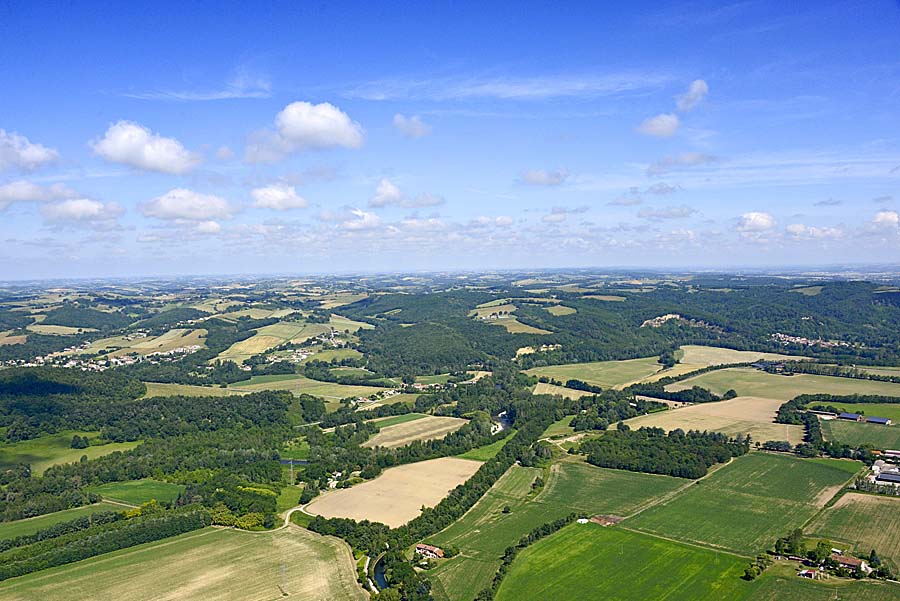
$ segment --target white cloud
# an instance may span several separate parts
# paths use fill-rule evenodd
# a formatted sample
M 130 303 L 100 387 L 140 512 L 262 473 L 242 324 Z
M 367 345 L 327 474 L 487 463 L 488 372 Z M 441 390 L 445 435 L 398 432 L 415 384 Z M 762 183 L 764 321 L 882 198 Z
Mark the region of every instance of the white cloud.
M 168 192 L 143 204 L 140 209 L 145 216 L 165 220 L 204 221 L 230 218 L 235 210 L 226 200 L 218 196 L 202 194 L 191 190 L 178 188 Z
M 679 111 L 686 112 L 691 110 L 697 106 L 705 97 L 709 91 L 708 83 L 701 79 L 697 79 L 691 83 L 687 91 L 676 97 L 676 105 Z
M 764 212 L 746 212 L 740 217 L 737 227 L 738 231 L 745 232 L 762 232 L 770 230 L 774 228 L 776 224 L 776 220 L 771 214 Z
M 14 132 L 10 132 L 0 129 L 0 171 L 12 168 L 27 170 L 32 170 L 58 159 L 59 155 L 57 151 L 29 141 L 26 137 Z
M 251 195 L 254 200 L 254 205 L 258 208 L 265 208 L 282 211 L 292 209 L 305 208 L 309 205 L 304 198 L 298 196 L 294 187 L 283 183 L 277 183 L 264 187 L 255 189 L 251 191 Z
M 14 202 L 43 202 L 65 198 L 73 197 L 77 194 L 60 183 L 47 187 L 40 186 L 24 180 L 18 180 L 0 186 L 0 211 L 5 209 Z
M 216 154 L 216 158 L 221 161 L 226 161 L 231 160 L 234 156 L 234 152 L 227 146 L 222 146 L 217 149 Z
M 680 124 L 678 116 L 674 114 L 661 114 L 644 120 L 637 128 L 640 133 L 658 137 L 671 137 L 676 133 Z
M 440 196 L 428 193 L 423 193 L 413 197 L 408 197 L 402 193 L 400 189 L 387 178 L 382 178 L 377 187 L 374 195 L 369 199 L 368 206 L 374 208 L 383 208 L 389 206 L 394 206 L 406 208 L 419 208 L 436 206 L 444 204 L 445 200 Z
M 661 208 L 645 208 L 638 212 L 638 217 L 643 219 L 654 220 L 675 219 L 686 218 L 697 212 L 694 208 L 683 205 L 682 206 Z
M 125 211 L 117 203 L 105 203 L 95 200 L 83 198 L 73 198 L 56 203 L 44 205 L 41 209 L 41 213 L 48 222 L 59 223 L 89 223 L 112 222 Z
M 251 162 L 268 162 L 280 160 L 289 154 L 305 150 L 314 150 L 336 148 L 360 148 L 364 141 L 364 131 L 360 124 L 351 120 L 349 116 L 337 107 L 329 103 L 312 104 L 308 102 L 298 101 L 288 105 L 275 117 L 275 131 L 258 132 L 251 141 L 246 151 L 246 159 Z
M 649 176 L 658 175 L 683 167 L 699 166 L 715 162 L 716 157 L 703 153 L 697 152 L 686 152 L 678 154 L 666 156 L 647 167 L 646 172 Z
M 521 176 L 521 181 L 526 184 L 541 186 L 554 186 L 561 185 L 567 179 L 569 174 L 566 170 L 558 169 L 553 171 L 549 171 L 542 169 L 531 169 L 523 172 Z
M 514 223 L 514 219 L 509 216 L 502 215 L 497 217 L 479 216 L 470 221 L 470 225 L 474 227 L 496 226 L 501 227 L 506 227 L 510 226 Z
M 394 115 L 393 120 L 394 127 L 403 135 L 412 138 L 417 138 L 429 135 L 432 130 L 431 126 L 424 123 L 418 115 L 407 117 L 399 113 Z
M 381 225 L 381 219 L 376 214 L 357 208 L 350 210 L 350 216 L 342 220 L 341 227 L 348 230 L 364 230 L 376 228 Z
M 648 187 L 646 191 L 651 194 L 660 195 L 664 195 L 671 194 L 679 190 L 677 186 L 673 186 L 664 182 L 659 182 Z
M 785 231 L 796 239 L 838 239 L 843 238 L 844 232 L 841 228 L 835 227 L 824 227 L 808 226 L 797 223 L 786 226 Z
M 208 221 L 203 221 L 196 224 L 193 229 L 194 232 L 200 234 L 218 234 L 221 230 L 221 225 L 215 221 L 210 220 Z
M 900 228 L 900 214 L 896 211 L 878 211 L 871 222 L 872 226 L 877 229 L 895 229 Z
M 147 128 L 137 123 L 126 121 L 120 121 L 110 126 L 102 138 L 91 143 L 94 152 L 109 161 L 128 165 L 137 169 L 172 174 L 181 174 L 189 172 L 200 163 L 200 156 L 189 151 L 176 139 L 163 137 L 152 132 Z

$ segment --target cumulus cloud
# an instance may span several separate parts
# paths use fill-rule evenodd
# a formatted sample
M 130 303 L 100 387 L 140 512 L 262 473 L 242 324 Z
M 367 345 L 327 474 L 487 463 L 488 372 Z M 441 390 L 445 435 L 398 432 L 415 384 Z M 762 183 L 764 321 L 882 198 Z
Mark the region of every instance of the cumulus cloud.
M 222 229 L 220 224 L 215 221 L 210 220 L 208 221 L 203 221 L 198 223 L 192 228 L 195 233 L 200 234 L 206 234 L 206 235 L 219 233 Z
M 660 114 L 643 121 L 637 128 L 640 133 L 647 135 L 658 137 L 671 137 L 677 132 L 680 122 L 678 116 L 674 114 Z
M 304 198 L 298 196 L 294 187 L 283 183 L 276 183 L 271 185 L 251 190 L 251 195 L 254 201 L 254 206 L 258 208 L 264 208 L 282 211 L 293 209 L 305 208 L 309 205 Z
M 844 236 L 844 232 L 841 228 L 835 227 L 824 227 L 808 226 L 798 223 L 788 225 L 785 229 L 787 233 L 797 239 L 839 239 Z
M 109 127 L 102 138 L 92 141 L 91 146 L 95 153 L 108 161 L 127 165 L 142 170 L 173 174 L 184 174 L 195 168 L 201 160 L 198 155 L 189 151 L 176 139 L 160 136 L 140 124 L 128 121 L 119 121 Z
M 746 212 L 740 218 L 737 227 L 738 231 L 751 233 L 754 232 L 762 232 L 770 230 L 774 228 L 776 224 L 776 220 L 771 214 L 764 212 Z
M 61 184 L 55 184 L 48 187 L 41 186 L 24 180 L 18 180 L 0 186 L 0 211 L 4 210 L 13 203 L 18 202 L 43 202 L 65 198 L 74 197 L 76 193 Z
M 381 226 L 381 218 L 375 213 L 364 211 L 363 209 L 351 207 L 346 207 L 343 211 L 339 212 L 324 211 L 317 217 L 322 221 L 334 223 L 340 228 L 345 230 L 354 231 L 370 230 Z
M 177 188 L 168 192 L 143 204 L 140 208 L 142 215 L 168 221 L 207 221 L 230 218 L 236 210 L 226 200 L 218 196 L 202 194 L 188 189 Z
M 688 167 L 699 166 L 712 163 L 718 160 L 714 156 L 698 152 L 684 152 L 679 154 L 666 156 L 647 167 L 646 172 L 649 176 L 659 175 L 683 167 Z
M 691 83 L 687 91 L 676 97 L 676 105 L 678 110 L 682 112 L 688 112 L 694 108 L 705 98 L 709 91 L 708 83 L 701 79 L 697 79 Z
M 73 198 L 59 202 L 45 205 L 41 209 L 41 213 L 46 221 L 60 224 L 71 223 L 88 223 L 97 224 L 103 222 L 112 222 L 125 211 L 116 203 L 105 203 L 95 200 L 84 198 Z
M 900 226 L 900 214 L 896 211 L 878 211 L 870 223 L 875 229 L 883 230 L 888 229 L 898 229 Z
M 314 104 L 298 100 L 288 105 L 275 117 L 275 131 L 257 132 L 246 149 L 246 159 L 251 162 L 270 162 L 279 160 L 292 153 L 307 150 L 316 150 L 336 148 L 360 148 L 364 141 L 364 131 L 360 124 L 351 120 L 349 116 L 337 107 L 329 103 Z
M 674 193 L 678 191 L 678 187 L 668 184 L 664 182 L 660 182 L 649 186 L 646 190 L 646 192 L 651 194 L 658 195 L 666 195 Z
M 521 176 L 521 181 L 526 184 L 540 186 L 557 186 L 562 184 L 568 177 L 568 172 L 561 169 L 550 171 L 542 169 L 531 169 L 523 172 Z
M 406 208 L 420 208 L 436 206 L 444 204 L 445 200 L 440 196 L 428 193 L 422 193 L 414 197 L 409 197 L 403 194 L 399 188 L 387 178 L 382 178 L 377 187 L 373 196 L 369 199 L 368 206 L 374 208 L 383 208 L 389 206 L 394 206 Z
M 9 132 L 0 128 L 0 171 L 13 168 L 31 171 L 41 166 L 52 162 L 58 159 L 60 154 L 55 150 L 32 142 L 26 137 L 14 132 Z
M 430 134 L 432 130 L 431 126 L 424 123 L 418 115 L 407 117 L 399 113 L 394 115 L 393 120 L 394 127 L 404 136 L 412 138 L 417 138 L 426 136 Z
M 470 226 L 475 227 L 486 227 L 490 226 L 505 227 L 511 226 L 514 222 L 512 217 L 503 215 L 495 217 L 484 216 L 478 216 L 471 220 Z
M 661 220 L 686 218 L 697 212 L 694 208 L 683 205 L 682 206 L 659 208 L 647 208 L 643 209 L 638 212 L 638 217 L 642 219 L 653 220 Z

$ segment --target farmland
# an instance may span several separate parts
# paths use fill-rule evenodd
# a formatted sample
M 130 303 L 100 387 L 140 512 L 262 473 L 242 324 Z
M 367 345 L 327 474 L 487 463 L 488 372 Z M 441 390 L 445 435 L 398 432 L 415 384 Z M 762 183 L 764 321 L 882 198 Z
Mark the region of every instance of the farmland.
M 554 385 L 548 383 L 538 382 L 533 390 L 533 394 L 537 395 L 544 394 L 559 395 L 565 398 L 574 399 L 580 398 L 584 396 L 590 396 L 592 393 Z
M 293 525 L 271 533 L 249 533 L 226 529 L 208 528 L 164 540 L 110 553 L 73 564 L 50 569 L 0 583 L 0 597 L 7 599 L 62 601 L 73 599 L 115 599 L 119 601 L 138 601 L 150 598 L 161 600 L 191 599 L 201 601 L 223 600 L 266 601 L 287 595 L 310 600 L 356 599 L 363 601 L 367 597 L 357 585 L 354 562 L 346 545 L 337 539 L 322 537 Z
M 72 437 L 76 434 L 93 437 L 98 436 L 98 432 L 65 431 L 60 433 L 42 436 L 38 438 L 14 443 L 0 444 L 0 466 L 9 466 L 19 463 L 30 463 L 33 475 L 41 475 L 49 466 L 79 461 L 82 456 L 86 456 L 90 459 L 102 456 L 117 451 L 122 451 L 136 447 L 140 442 L 109 443 L 80 449 L 70 448 Z
M 876 549 L 882 560 L 890 561 L 894 569 L 900 569 L 900 498 L 859 494 L 860 493 L 846 493 L 833 506 L 826 509 L 807 526 L 806 531 L 810 536 L 822 537 L 837 543 L 849 543 L 856 552 L 866 554 L 872 549 Z
M 525 372 L 530 375 L 549 377 L 564 382 L 570 379 L 578 379 L 603 388 L 620 388 L 626 385 L 643 379 L 659 371 L 662 367 L 658 362 L 656 357 L 620 361 L 613 361 L 582 363 L 542 367 L 530 369 Z
M 227 396 L 237 394 L 243 394 L 243 391 L 232 389 L 217 387 L 180 384 L 145 382 L 147 391 L 144 397 L 148 398 L 156 396 L 182 396 L 197 397 L 220 396 Z
M 817 512 L 861 466 L 856 462 L 837 460 L 812 461 L 761 453 L 752 453 L 733 460 L 692 485 L 679 495 L 651 508 L 623 524 L 631 528 L 692 543 L 748 554 L 755 554 L 770 546 L 775 539 L 794 528 L 801 526 Z
M 206 329 L 191 329 L 177 328 L 170 330 L 159 336 L 147 336 L 132 334 L 123 335 L 100 339 L 93 342 L 85 349 L 79 349 L 63 353 L 67 355 L 82 354 L 91 354 L 103 352 L 113 357 L 131 354 L 144 355 L 167 352 L 174 349 L 192 346 L 205 346 Z
M 900 403 L 862 403 L 846 404 L 838 402 L 823 402 L 819 401 L 807 405 L 807 407 L 818 405 L 834 406 L 841 411 L 852 413 L 862 413 L 869 417 L 883 417 L 891 419 L 895 425 L 900 423 Z
M 680 362 L 697 368 L 709 366 L 737 363 L 748 363 L 762 360 L 769 361 L 787 361 L 800 359 L 800 357 L 782 354 L 750 351 L 744 351 L 726 348 L 694 345 L 686 345 L 681 348 Z
M 456 523 L 429 539 L 437 545 L 454 545 L 461 549 L 460 556 L 442 564 L 435 573 L 442 599 L 470 599 L 482 588 L 488 585 L 499 564 L 503 550 L 535 527 L 573 512 L 628 514 L 647 504 L 654 496 L 666 494 L 685 484 L 679 479 L 598 468 L 584 464 L 565 461 L 555 465 L 544 474 L 543 470 L 515 466 L 509 469 L 477 504 Z M 532 491 L 532 484 L 538 476 L 547 478 L 544 488 L 538 492 Z M 502 511 L 507 505 L 510 509 L 509 514 Z
M 777 375 L 750 368 L 729 368 L 705 373 L 667 386 L 667 390 L 681 390 L 697 386 L 707 388 L 717 394 L 723 394 L 730 389 L 734 389 L 739 396 L 751 396 L 785 400 L 791 399 L 801 394 L 826 393 L 837 395 L 868 394 L 892 396 L 900 396 L 900 384 L 829 376 L 798 374 L 791 376 Z
M 25 519 L 8 522 L 0 522 L 0 539 L 13 538 L 31 534 L 57 523 L 71 520 L 103 511 L 120 511 L 127 508 L 110 503 L 100 502 L 93 504 Z
M 97 331 L 92 328 L 81 328 L 58 325 L 46 325 L 37 323 L 26 326 L 27 330 L 38 334 L 49 335 L 69 335 L 76 334 L 80 332 L 84 332 Z
M 101 495 L 105 500 L 116 501 L 128 504 L 137 505 L 153 500 L 161 502 L 173 502 L 186 487 L 180 485 L 148 479 L 116 482 L 90 487 L 90 491 Z
M 254 392 L 264 390 L 288 390 L 296 395 L 307 394 L 323 397 L 327 400 L 336 401 L 348 397 L 367 396 L 386 389 L 372 386 L 365 386 L 345 385 L 309 379 L 304 376 L 290 375 L 255 376 L 248 380 L 229 385 L 230 390 L 245 392 Z M 337 407 L 333 401 L 331 405 Z
M 646 426 L 663 428 L 668 431 L 678 428 L 687 431 L 692 429 L 722 432 L 729 435 L 748 434 L 756 441 L 779 440 L 786 440 L 794 444 L 802 442 L 804 434 L 803 426 L 774 423 L 775 414 L 782 403 L 780 400 L 750 397 L 738 397 L 730 400 L 711 403 L 702 403 L 641 416 L 627 420 L 627 424 L 634 429 Z
M 391 448 L 403 446 L 417 440 L 431 440 L 444 437 L 448 433 L 456 431 L 468 422 L 467 420 L 451 417 L 422 416 L 422 418 L 383 427 L 379 424 L 381 430 L 366 442 L 363 446 L 368 447 L 373 447 L 377 446 Z
M 562 316 L 569 315 L 577 313 L 577 309 L 570 307 L 562 305 L 551 305 L 553 306 L 544 307 L 546 311 L 555 316 Z
M 330 491 L 316 498 L 306 508 L 309 513 L 330 517 L 344 517 L 360 520 L 366 519 L 397 527 L 416 517 L 423 505 L 433 507 L 452 489 L 469 478 L 481 466 L 480 462 L 454 458 L 441 458 L 389 468 L 378 477 L 346 489 Z
M 895 449 L 900 448 L 900 425 L 885 426 L 874 424 L 852 422 L 840 420 L 820 420 L 823 434 L 826 440 L 832 440 L 846 444 L 855 445 L 869 444 L 878 449 Z

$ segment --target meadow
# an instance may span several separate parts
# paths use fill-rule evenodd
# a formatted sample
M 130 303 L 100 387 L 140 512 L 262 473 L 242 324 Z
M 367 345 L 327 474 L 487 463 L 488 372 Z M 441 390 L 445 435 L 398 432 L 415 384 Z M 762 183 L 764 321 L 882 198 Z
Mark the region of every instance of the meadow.
M 879 449 L 900 449 L 900 425 L 894 425 L 888 426 L 873 424 L 852 422 L 840 420 L 820 420 L 824 438 L 853 446 L 868 444 Z
M 158 396 L 182 396 L 197 397 L 228 396 L 238 394 L 244 394 L 245 392 L 234 389 L 208 386 L 202 386 L 168 383 L 145 382 L 147 391 L 143 398 L 148 398 Z
M 783 440 L 796 444 L 803 441 L 804 433 L 804 426 L 773 423 L 776 413 L 782 404 L 781 400 L 751 397 L 738 397 L 730 400 L 712 403 L 701 403 L 637 417 L 625 421 L 633 430 L 642 427 L 658 427 L 669 431 L 679 428 L 683 430 L 706 430 L 720 432 L 733 436 L 750 434 L 754 441 Z
M 600 468 L 581 463 L 564 461 L 546 470 L 513 466 L 503 475 L 476 505 L 459 520 L 427 541 L 439 545 L 454 545 L 461 549 L 460 555 L 443 563 L 432 573 L 435 577 L 436 598 L 454 600 L 471 599 L 480 590 L 488 585 L 500 562 L 504 549 L 537 526 L 575 511 L 591 515 L 601 513 L 627 515 L 645 506 L 658 496 L 669 494 L 685 484 L 681 479 Z M 545 479 L 544 488 L 534 491 L 531 486 L 539 476 Z M 504 514 L 504 507 L 509 507 L 510 511 Z
M 88 488 L 88 490 L 101 495 L 104 500 L 115 501 L 133 505 L 137 505 L 154 500 L 161 502 L 173 502 L 185 488 L 183 485 L 175 484 L 149 479 L 127 481 L 113 482 Z
M 538 395 L 543 394 L 558 395 L 570 399 L 577 399 L 586 396 L 591 396 L 592 393 L 554 385 L 547 383 L 538 382 L 533 389 L 533 394 Z
M 876 549 L 883 561 L 888 561 L 895 571 L 900 569 L 900 498 L 852 493 L 845 493 L 833 506 L 826 509 L 815 518 L 806 528 L 806 533 L 812 536 L 825 538 L 841 546 L 845 543 L 858 553 L 868 554 L 871 549 Z
M 550 334 L 553 332 L 525 324 L 519 321 L 514 317 L 504 317 L 504 318 L 493 320 L 488 320 L 484 322 L 493 325 L 505 327 L 509 333 L 515 334 L 520 333 L 542 335 Z
M 300 375 L 289 374 L 287 375 L 255 376 L 248 380 L 235 383 L 229 386 L 231 390 L 247 392 L 255 392 L 265 390 L 290 390 L 294 395 L 307 394 L 322 397 L 333 402 L 328 403 L 330 411 L 338 407 L 337 400 L 350 397 L 368 396 L 386 389 L 372 386 L 366 386 L 344 385 L 310 379 Z
M 662 367 L 657 361 L 659 357 L 648 357 L 644 358 L 621 361 L 612 361 L 580 363 L 533 368 L 525 371 L 529 375 L 549 377 L 564 382 L 570 379 L 578 379 L 603 388 L 621 388 L 627 385 L 641 380 L 659 371 Z
M 368 421 L 371 423 L 377 424 L 379 428 L 384 428 L 420 419 L 427 417 L 427 415 L 422 413 L 408 413 L 408 414 L 377 418 Z
M 48 468 L 54 465 L 79 461 L 82 456 L 86 456 L 91 459 L 117 451 L 123 451 L 136 447 L 140 442 L 109 443 L 80 449 L 70 448 L 72 437 L 76 434 L 93 438 L 99 435 L 99 432 L 72 431 L 65 431 L 58 433 L 20 442 L 0 444 L 0 467 L 9 466 L 19 463 L 30 463 L 33 475 L 41 475 Z
M 308 513 L 330 517 L 340 517 L 381 522 L 392 527 L 398 527 L 419 515 L 422 506 L 434 507 L 451 490 L 468 479 L 481 466 L 480 462 L 456 458 L 446 457 L 389 468 L 376 478 L 345 489 L 339 489 L 327 492 L 314 499 L 306 508 Z
M 555 316 L 562 316 L 569 315 L 577 313 L 577 309 L 570 307 L 562 305 L 554 305 L 546 307 L 545 306 L 545 310 Z
M 361 446 L 372 447 L 378 446 L 388 448 L 394 448 L 403 446 L 418 440 L 431 440 L 442 438 L 451 432 L 458 430 L 468 422 L 464 419 L 451 417 L 424 416 L 420 419 L 403 422 L 382 427 L 379 423 L 381 430 Z
M 504 438 L 484 446 L 473 449 L 456 456 L 459 458 L 485 462 L 496 456 L 499 451 L 512 437 L 515 433 L 515 429 Z
M 207 528 L 175 537 L 106 554 L 69 565 L 48 569 L 0 583 L 0 597 L 12 600 L 67 601 L 71 599 L 114 599 L 118 601 L 142 601 L 148 599 L 163 601 L 190 599 L 194 601 L 267 601 L 287 596 L 313 601 L 352 600 L 364 601 L 367 597 L 357 584 L 355 563 L 346 544 L 337 539 L 317 535 L 294 525 L 273 532 L 251 533 L 228 529 Z
M 689 486 L 683 493 L 650 508 L 625 522 L 621 526 L 692 543 L 752 555 L 765 550 L 779 537 L 802 525 L 816 514 L 826 503 L 860 469 L 861 464 L 847 460 L 804 460 L 789 456 L 755 452 L 735 459 Z
M 730 389 L 734 389 L 739 396 L 752 396 L 783 400 L 789 400 L 801 394 L 825 393 L 837 395 L 867 394 L 893 396 L 900 396 L 900 384 L 838 377 L 801 374 L 791 376 L 777 375 L 750 368 L 730 368 L 705 373 L 667 386 L 667 390 L 674 391 L 687 389 L 697 385 L 706 388 L 717 394 L 723 394 Z
M 103 511 L 121 511 L 127 509 L 121 506 L 109 503 L 100 502 L 94 504 L 42 515 L 30 518 L 8 522 L 0 522 L 0 539 L 13 538 L 31 534 L 57 523 L 71 520 Z

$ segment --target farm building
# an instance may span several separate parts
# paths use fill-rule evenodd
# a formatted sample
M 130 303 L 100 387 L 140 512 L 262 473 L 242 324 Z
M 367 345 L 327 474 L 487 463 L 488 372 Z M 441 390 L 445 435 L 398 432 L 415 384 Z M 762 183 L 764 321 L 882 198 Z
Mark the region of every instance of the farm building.
M 842 420 L 851 421 L 855 421 L 857 422 L 866 420 L 864 416 L 860 414 L 843 412 L 844 413 L 839 414 L 838 418 Z
M 892 421 L 888 418 L 876 417 L 870 417 L 866 418 L 866 423 L 870 423 L 882 425 L 891 425 Z
M 416 553 L 430 558 L 444 558 L 444 553 L 441 548 L 430 545 L 420 543 L 416 545 L 415 550 Z
M 838 563 L 842 567 L 850 569 L 858 569 L 864 572 L 869 572 L 870 569 L 867 563 L 863 560 L 853 557 L 835 554 L 831 554 L 831 559 Z
M 900 472 L 890 471 L 883 471 L 877 475 L 875 479 L 876 483 L 900 484 Z

